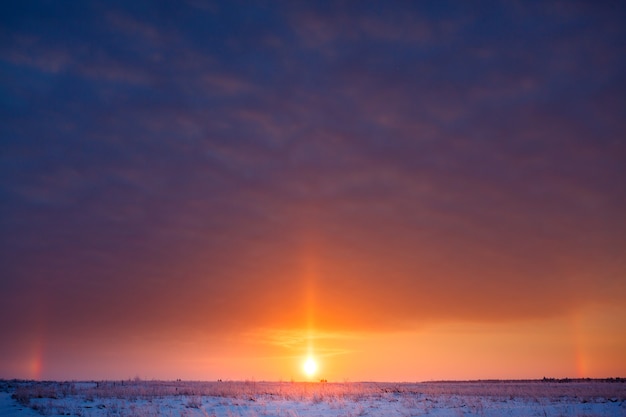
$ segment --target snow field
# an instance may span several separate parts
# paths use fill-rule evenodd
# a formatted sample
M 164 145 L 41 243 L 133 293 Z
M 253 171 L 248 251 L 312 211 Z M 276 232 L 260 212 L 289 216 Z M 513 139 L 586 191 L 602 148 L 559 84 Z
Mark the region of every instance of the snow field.
M 30 416 L 34 415 L 94 417 L 158 416 L 175 417 L 231 417 L 240 416 L 251 417 L 274 416 L 278 417 L 379 416 L 437 416 L 446 417 L 475 416 L 576 416 L 583 417 L 606 416 L 626 416 L 626 383 L 593 381 L 561 383 L 541 382 L 529 382 L 389 383 L 306 383 L 241 381 L 214 382 L 122 381 L 78 382 L 0 381 L 0 416 Z

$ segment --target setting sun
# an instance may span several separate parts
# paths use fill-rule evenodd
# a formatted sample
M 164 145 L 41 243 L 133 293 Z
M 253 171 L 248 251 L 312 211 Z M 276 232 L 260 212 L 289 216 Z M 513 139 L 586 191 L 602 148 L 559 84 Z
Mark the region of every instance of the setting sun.
M 308 358 L 307 358 L 303 365 L 303 369 L 306 375 L 310 377 L 314 375 L 317 370 L 318 366 L 315 360 L 311 357 L 310 357 Z

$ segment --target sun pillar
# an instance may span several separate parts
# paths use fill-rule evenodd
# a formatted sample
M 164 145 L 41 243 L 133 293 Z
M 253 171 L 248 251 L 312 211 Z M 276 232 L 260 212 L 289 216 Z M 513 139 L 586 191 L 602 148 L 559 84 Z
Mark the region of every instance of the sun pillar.
M 314 250 L 309 249 L 304 259 L 304 268 L 305 300 L 306 344 L 306 357 L 304 358 L 303 369 L 306 375 L 311 379 L 317 369 L 317 364 L 315 360 L 315 314 L 316 298 L 317 264 L 317 258 Z

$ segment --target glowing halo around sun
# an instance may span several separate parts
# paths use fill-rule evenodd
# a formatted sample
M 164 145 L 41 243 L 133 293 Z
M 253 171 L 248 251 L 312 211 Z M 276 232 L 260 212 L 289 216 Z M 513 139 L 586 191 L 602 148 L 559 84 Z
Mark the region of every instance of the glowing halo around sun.
M 318 366 L 316 362 L 312 357 L 308 357 L 303 364 L 303 370 L 305 374 L 309 377 L 312 377 L 316 372 L 318 368 Z

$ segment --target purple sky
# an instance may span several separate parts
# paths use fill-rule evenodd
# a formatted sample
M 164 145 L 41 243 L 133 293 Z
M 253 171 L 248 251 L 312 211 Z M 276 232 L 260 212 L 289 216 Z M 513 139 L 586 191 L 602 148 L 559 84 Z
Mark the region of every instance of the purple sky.
M 621 306 L 626 298 L 626 10 L 623 2 L 444 2 L 291 2 L 186 1 L 176 2 L 121 1 L 83 2 L 30 1 L 4 2 L 0 7 L 0 377 L 30 377 L 17 363 L 32 345 L 44 342 L 51 361 L 84 356 L 90 346 L 117 345 L 120 340 L 167 335 L 180 340 L 206 334 L 225 345 L 226 336 L 265 327 L 301 327 L 306 285 L 315 286 L 318 326 L 339 331 L 395 331 L 428 321 L 467 319 L 489 322 L 560 316 L 586 306 Z M 307 272 L 314 283 L 302 284 Z M 626 333 L 625 322 L 615 331 Z

